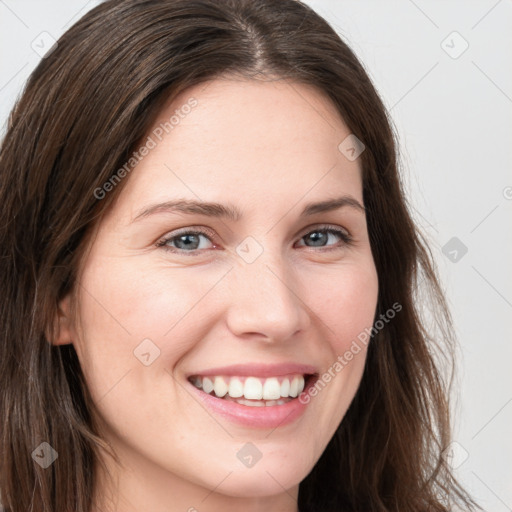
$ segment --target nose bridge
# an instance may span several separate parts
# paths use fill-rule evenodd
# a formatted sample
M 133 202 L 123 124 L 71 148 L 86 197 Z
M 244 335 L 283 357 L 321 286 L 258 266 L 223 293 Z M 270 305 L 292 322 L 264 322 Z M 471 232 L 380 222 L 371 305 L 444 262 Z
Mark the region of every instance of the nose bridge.
M 229 301 L 228 323 L 231 330 L 238 335 L 253 333 L 257 333 L 271 340 L 278 341 L 289 337 L 299 330 L 307 328 L 308 318 L 306 306 L 293 285 L 293 276 L 289 265 L 278 251 L 261 248 L 258 256 L 250 263 L 250 258 L 244 259 L 244 252 L 237 261 L 231 274 L 234 279 Z M 245 254 L 256 249 L 253 245 Z M 239 247 L 237 252 L 244 248 L 243 243 Z

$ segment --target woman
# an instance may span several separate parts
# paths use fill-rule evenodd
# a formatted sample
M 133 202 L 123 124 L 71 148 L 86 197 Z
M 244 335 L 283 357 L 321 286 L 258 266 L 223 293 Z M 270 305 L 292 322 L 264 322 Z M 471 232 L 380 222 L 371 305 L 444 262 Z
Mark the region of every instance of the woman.
M 453 350 L 449 318 L 428 251 L 410 218 L 399 180 L 393 135 L 383 105 L 360 63 L 327 23 L 306 6 L 294 0 L 109 0 L 96 7 L 66 32 L 34 72 L 12 114 L 0 154 L 1 183 L 2 313 L 1 371 L 2 453 L 0 490 L 5 511 L 155 512 L 237 510 L 261 511 L 449 511 L 453 507 L 478 508 L 455 479 L 442 453 L 450 444 L 448 394 L 438 356 L 450 361 Z M 437 335 L 426 329 L 419 314 L 415 285 L 420 278 L 430 294 Z

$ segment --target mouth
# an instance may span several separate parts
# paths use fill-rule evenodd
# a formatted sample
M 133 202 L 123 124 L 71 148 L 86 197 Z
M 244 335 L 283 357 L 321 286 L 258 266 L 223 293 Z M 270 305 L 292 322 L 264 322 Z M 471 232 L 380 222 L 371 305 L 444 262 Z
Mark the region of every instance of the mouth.
M 304 415 L 310 403 L 309 396 L 305 397 L 310 387 L 314 386 L 319 377 L 318 369 L 311 365 L 284 362 L 277 364 L 249 363 L 213 368 L 189 374 L 186 378 L 191 391 L 211 414 L 227 421 L 231 424 L 251 429 L 286 429 L 282 432 L 291 432 L 284 427 L 297 428 L 296 422 Z
M 188 378 L 189 382 L 197 389 L 208 395 L 227 402 L 233 402 L 246 407 L 267 407 L 282 406 L 296 399 L 305 388 L 309 387 L 316 378 L 315 374 L 292 373 L 287 375 L 263 377 L 244 375 L 193 375 Z

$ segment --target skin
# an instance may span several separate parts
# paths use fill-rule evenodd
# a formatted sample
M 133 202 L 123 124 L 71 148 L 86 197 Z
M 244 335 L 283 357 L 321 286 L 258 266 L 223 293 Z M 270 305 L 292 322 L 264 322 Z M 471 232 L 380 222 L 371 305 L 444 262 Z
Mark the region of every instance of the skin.
M 369 242 L 364 212 L 349 206 L 303 218 L 299 216 L 305 204 L 348 195 L 363 204 L 360 159 L 349 161 L 337 147 L 351 133 L 330 101 L 314 88 L 281 80 L 263 81 L 223 78 L 191 88 L 165 105 L 154 126 L 169 119 L 192 96 L 199 102 L 131 172 L 114 206 L 99 224 L 80 270 L 77 298 L 78 321 L 72 313 L 71 295 L 61 302 L 59 344 L 74 343 L 89 389 L 101 415 L 103 436 L 113 446 L 121 461 L 121 467 L 104 458 L 116 485 L 111 488 L 101 475 L 97 482 L 95 510 L 126 512 L 149 510 L 154 512 L 197 511 L 297 512 L 298 485 L 312 469 L 343 418 L 359 386 L 367 353 L 363 348 L 309 404 L 304 414 L 291 424 L 272 429 L 244 427 L 212 414 L 186 389 L 186 375 L 215 367 L 241 363 L 302 363 L 315 365 L 321 373 L 328 370 L 364 328 L 373 325 L 379 283 Z M 239 221 L 163 211 L 132 222 L 148 205 L 179 198 L 217 202 L 236 206 L 244 214 Z M 193 239 L 196 255 L 168 251 L 156 243 L 181 228 L 209 228 L 214 235 Z M 159 348 L 160 356 L 147 367 L 134 356 L 134 349 L 147 337 Z M 263 252 L 250 265 L 236 251 L 238 245 L 249 236 L 259 243 Z M 255 465 L 247 469 L 235 455 L 246 442 L 252 442 L 263 455 Z M 349 232 L 354 241 L 348 245 L 339 237 L 320 230 L 325 223 Z M 311 233 L 324 234 L 323 247 L 311 244 Z M 167 247 L 184 248 L 176 238 Z

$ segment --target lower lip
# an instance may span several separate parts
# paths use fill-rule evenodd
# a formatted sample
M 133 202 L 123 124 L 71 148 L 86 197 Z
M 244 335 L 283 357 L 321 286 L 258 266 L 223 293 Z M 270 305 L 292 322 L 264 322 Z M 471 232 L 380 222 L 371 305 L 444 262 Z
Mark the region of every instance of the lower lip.
M 259 428 L 276 428 L 287 425 L 297 420 L 306 410 L 308 403 L 301 403 L 298 397 L 282 405 L 266 406 L 247 406 L 219 398 L 205 393 L 190 383 L 188 383 L 206 406 L 211 411 L 234 423 L 245 426 Z M 305 394 L 310 387 L 313 386 L 316 379 L 310 378 L 305 388 L 301 394 Z

